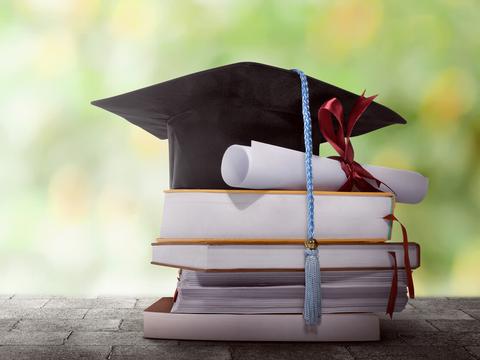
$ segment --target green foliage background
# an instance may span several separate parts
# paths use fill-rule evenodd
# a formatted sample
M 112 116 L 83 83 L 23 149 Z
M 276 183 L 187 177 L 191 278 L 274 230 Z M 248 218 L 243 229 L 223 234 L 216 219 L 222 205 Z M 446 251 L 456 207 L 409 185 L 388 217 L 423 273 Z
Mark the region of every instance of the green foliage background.
M 88 105 L 91 100 L 117 94 L 210 67 L 245 60 L 262 62 L 286 68 L 299 67 L 310 75 L 358 93 L 367 88 L 367 94 L 379 93 L 378 101 L 396 110 L 409 120 L 409 125 L 390 127 L 354 140 L 358 162 L 417 170 L 430 178 L 430 190 L 425 201 L 417 205 L 398 205 L 397 213 L 407 226 L 411 239 L 422 245 L 422 266 L 415 275 L 419 295 L 480 295 L 480 161 L 479 83 L 480 75 L 480 6 L 476 0 L 334 1 L 175 1 L 25 0 L 0 2 L 0 199 L 0 292 L 66 294 L 145 294 L 160 295 L 173 290 L 176 271 L 149 266 L 149 242 L 158 234 L 162 211 L 162 190 L 168 187 L 167 145 L 119 118 Z M 322 154 L 331 154 L 327 146 L 321 146 Z

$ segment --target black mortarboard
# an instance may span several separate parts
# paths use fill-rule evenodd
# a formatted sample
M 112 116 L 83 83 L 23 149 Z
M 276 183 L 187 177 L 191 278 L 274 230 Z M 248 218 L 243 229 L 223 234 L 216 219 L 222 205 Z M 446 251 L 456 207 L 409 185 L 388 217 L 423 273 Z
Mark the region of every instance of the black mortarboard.
M 124 94 L 92 102 L 92 104 L 117 114 L 161 139 L 168 139 L 170 163 L 170 188 L 196 188 L 223 189 L 230 187 L 224 183 L 221 174 L 221 160 L 226 149 L 232 144 L 249 145 L 252 140 L 303 151 L 304 144 L 300 81 L 298 75 L 292 71 L 256 63 L 244 62 L 219 67 L 185 76 Z M 309 77 L 310 105 L 312 119 L 313 153 L 318 154 L 319 143 L 323 142 L 316 117 L 318 108 L 327 100 L 336 96 L 341 102 L 347 115 L 357 99 L 358 95 Z M 402 124 L 407 122 L 395 112 L 377 103 L 372 103 L 359 120 L 352 135 L 360 135 L 394 123 Z

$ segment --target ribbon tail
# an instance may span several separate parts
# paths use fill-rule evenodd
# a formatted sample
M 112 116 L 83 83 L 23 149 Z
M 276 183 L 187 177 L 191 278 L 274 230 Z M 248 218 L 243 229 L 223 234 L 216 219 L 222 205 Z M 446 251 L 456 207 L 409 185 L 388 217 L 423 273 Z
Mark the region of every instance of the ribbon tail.
M 395 221 L 401 226 L 402 232 L 403 241 L 404 259 L 404 263 L 405 271 L 407 278 L 407 285 L 409 296 L 409 298 L 414 299 L 415 297 L 414 285 L 412 271 L 410 262 L 409 251 L 409 247 L 408 236 L 407 231 L 404 225 L 392 214 L 391 214 L 384 217 L 385 220 Z
M 390 316 L 391 320 L 393 317 L 393 313 L 395 310 L 395 306 L 397 297 L 398 287 L 398 270 L 396 257 L 396 253 L 392 251 L 387 252 L 391 257 L 393 261 L 393 267 L 392 280 L 389 295 L 386 311 L 386 314 Z
M 321 287 L 320 268 L 318 256 L 318 249 L 305 249 L 305 288 L 304 311 L 304 319 L 306 324 L 311 326 L 316 325 L 321 317 Z
M 350 112 L 349 117 L 347 121 L 346 133 L 346 137 L 350 137 L 353 129 L 359 119 L 376 97 L 377 95 L 366 97 L 364 96 L 365 90 L 358 98 L 351 111 Z
M 367 181 L 363 178 L 359 177 L 357 178 L 356 178 L 354 182 L 355 186 L 359 191 L 366 192 L 378 192 L 379 190 L 372 185 Z
M 376 178 L 360 164 L 358 162 L 354 162 L 354 172 L 359 175 L 359 179 L 360 178 L 366 182 L 367 182 L 365 179 L 371 180 L 376 183 L 377 188 L 373 187 L 369 182 L 369 185 L 374 189 L 376 189 L 373 191 L 380 191 L 380 186 L 383 185 L 392 193 L 396 195 L 396 194 L 392 188 L 382 181 Z

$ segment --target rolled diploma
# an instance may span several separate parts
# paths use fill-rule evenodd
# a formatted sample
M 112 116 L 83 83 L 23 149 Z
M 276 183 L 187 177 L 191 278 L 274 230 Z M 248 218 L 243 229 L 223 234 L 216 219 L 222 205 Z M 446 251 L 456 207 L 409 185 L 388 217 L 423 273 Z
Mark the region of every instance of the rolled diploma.
M 305 154 L 302 152 L 259 142 L 252 141 L 251 146 L 235 145 L 230 146 L 224 153 L 221 166 L 222 177 L 226 184 L 232 187 L 254 189 L 279 189 L 294 190 L 305 189 Z M 377 166 L 361 165 L 376 178 L 389 186 L 393 191 L 398 202 L 407 203 L 419 203 L 424 197 L 428 187 L 428 179 L 420 174 L 412 171 L 402 170 Z M 312 158 L 314 186 L 315 190 L 330 191 L 336 191 L 343 185 L 346 180 L 345 174 L 337 160 L 316 156 Z M 380 184 L 379 191 L 392 192 L 385 186 Z M 376 183 L 370 182 L 376 188 Z

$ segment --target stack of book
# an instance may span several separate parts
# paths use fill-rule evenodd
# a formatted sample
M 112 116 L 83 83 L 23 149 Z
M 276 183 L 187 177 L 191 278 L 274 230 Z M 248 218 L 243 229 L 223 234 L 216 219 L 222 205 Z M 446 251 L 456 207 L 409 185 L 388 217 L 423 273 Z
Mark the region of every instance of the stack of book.
M 95 105 L 121 116 L 161 139 L 168 139 L 170 190 L 166 191 L 161 236 L 152 245 L 152 263 L 181 269 L 174 298 L 163 298 L 144 311 L 144 332 L 146 337 L 209 340 L 295 341 L 332 341 L 375 340 L 379 338 L 379 322 L 375 312 L 400 312 L 413 292 L 411 269 L 419 266 L 419 246 L 406 240 L 406 231 L 403 243 L 390 243 L 394 202 L 418 203 L 424 197 L 428 184 L 427 179 L 416 173 L 356 163 L 350 138 L 394 124 L 406 124 L 405 119 L 390 109 L 367 98 L 307 76 L 299 70 L 288 70 L 257 63 L 243 62 L 206 70 L 112 97 L 94 101 Z M 339 155 L 332 159 L 318 157 L 321 142 L 328 142 Z M 322 190 L 315 193 L 312 207 L 312 190 Z M 320 296 L 317 280 L 320 269 Z
M 152 264 L 181 268 L 175 298 L 163 298 L 144 311 L 144 329 L 146 337 L 210 340 L 317 341 L 365 341 L 379 339 L 379 323 L 375 312 L 385 312 L 391 295 L 392 279 L 396 274 L 397 288 L 393 311 L 401 311 L 407 303 L 407 280 L 404 271 L 394 272 L 391 252 L 396 254 L 398 270 L 404 268 L 404 244 L 385 242 L 390 239 L 392 222 L 383 218 L 392 213 L 395 203 L 393 195 L 386 193 L 334 192 L 315 192 L 315 204 L 316 238 L 319 243 L 319 261 L 321 265 L 322 319 L 314 330 L 305 326 L 302 316 L 304 297 L 304 266 L 303 259 L 306 215 L 305 191 L 206 190 L 166 190 L 161 235 L 152 245 Z M 420 250 L 418 244 L 410 243 L 407 248 L 412 269 L 420 265 Z

